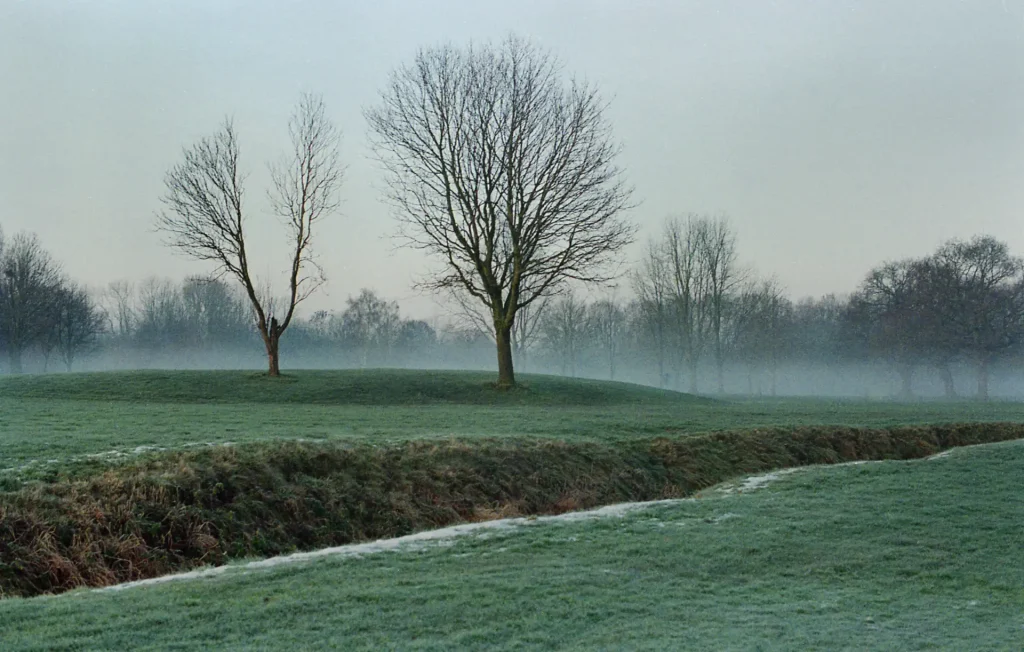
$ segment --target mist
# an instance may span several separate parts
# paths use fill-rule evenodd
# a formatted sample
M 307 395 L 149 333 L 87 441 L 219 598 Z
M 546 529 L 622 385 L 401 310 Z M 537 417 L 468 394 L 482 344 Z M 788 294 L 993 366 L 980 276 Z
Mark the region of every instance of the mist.
M 266 358 L 244 290 L 213 263 L 187 260 L 154 227 L 168 173 L 189 146 L 233 117 L 249 191 L 248 239 L 256 287 L 287 303 L 288 237 L 266 196 L 270 164 L 288 150 L 288 113 L 303 92 L 319 92 L 340 134 L 340 209 L 324 221 L 312 245 L 327 282 L 301 304 L 280 345 L 283 369 L 387 367 L 495 370 L 494 330 L 486 307 L 471 298 L 425 288 L 438 260 L 419 250 L 400 247 L 397 222 L 366 119 L 396 67 L 413 60 L 419 47 L 495 43 L 513 33 L 558 57 L 568 78 L 586 80 L 600 90 L 623 176 L 634 194 L 620 217 L 636 227 L 635 238 L 620 250 L 614 276 L 600 283 L 567 282 L 523 311 L 512 326 L 516 371 L 624 381 L 716 396 L 827 396 L 861 398 L 1020 398 L 1024 393 L 1021 266 L 1024 151 L 1024 6 L 1022 0 L 858 2 L 508 3 L 447 1 L 436 3 L 178 3 L 173 12 L 153 3 L 5 3 L 0 8 L 0 225 L 5 236 L 0 297 L 0 368 L 4 373 L 179 368 L 265 368 Z M 680 284 L 681 259 L 691 260 L 692 285 Z

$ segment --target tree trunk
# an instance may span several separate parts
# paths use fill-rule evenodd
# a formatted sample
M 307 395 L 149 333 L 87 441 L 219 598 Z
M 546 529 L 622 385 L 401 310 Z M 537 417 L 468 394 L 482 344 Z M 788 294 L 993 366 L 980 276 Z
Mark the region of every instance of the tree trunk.
M 272 333 L 267 336 L 265 343 L 268 357 L 268 376 L 273 377 L 280 377 L 279 352 L 279 345 L 280 333 Z
M 498 376 L 497 387 L 505 389 L 515 387 L 514 368 L 511 345 L 511 328 L 495 325 L 495 335 L 498 363 Z
M 948 363 L 939 364 L 939 371 L 944 387 L 944 394 L 947 399 L 956 399 L 957 397 L 954 380 L 950 367 Z
M 977 380 L 977 398 L 986 402 L 989 398 L 989 364 L 988 360 L 983 360 L 979 362 Z
M 721 396 L 725 394 L 724 379 L 724 361 L 720 352 L 716 353 L 717 378 L 718 392 Z

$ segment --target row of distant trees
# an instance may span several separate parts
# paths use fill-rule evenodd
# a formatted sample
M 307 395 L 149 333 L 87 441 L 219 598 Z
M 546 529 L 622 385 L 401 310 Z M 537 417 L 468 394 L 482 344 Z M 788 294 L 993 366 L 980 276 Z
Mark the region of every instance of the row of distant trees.
M 884 363 L 899 377 L 902 395 L 912 395 L 915 376 L 926 370 L 939 374 L 947 398 L 957 396 L 953 369 L 973 368 L 977 396 L 988 398 L 990 369 L 1024 354 L 1024 262 L 1003 243 L 989 236 L 946 243 L 931 255 L 878 265 L 851 294 L 793 301 L 775 279 L 760 277 L 738 261 L 735 234 L 725 216 L 691 215 L 667 220 L 630 274 L 628 296 L 588 298 L 571 289 L 521 310 L 511 337 L 517 365 L 537 371 L 631 379 L 694 392 L 725 392 L 727 369 L 735 392 L 737 374 L 744 376 L 746 392 L 776 394 L 778 373 L 788 365 Z M 19 234 L 0 246 L 0 343 L 12 372 L 20 372 L 28 355 L 33 369 L 48 370 L 58 361 L 68 370 L 83 356 L 99 357 L 112 366 L 201 364 L 229 355 L 247 361 L 260 342 L 251 305 L 238 287 L 223 280 L 192 277 L 179 283 L 156 279 L 114 282 L 101 292 L 90 292 L 67 277 L 33 234 Z M 324 361 L 345 366 L 473 366 L 492 351 L 495 345 L 485 316 L 474 312 L 471 304 L 457 304 L 458 319 L 434 323 L 403 317 L 398 304 L 366 288 L 335 311 L 322 310 L 297 320 L 287 348 L 298 362 Z
M 977 397 L 988 399 L 991 368 L 999 364 L 1019 362 L 1024 352 L 1024 261 L 997 239 L 981 235 L 968 241 L 952 240 L 926 257 L 884 263 L 871 270 L 850 295 L 792 300 L 776 279 L 760 277 L 738 261 L 735 234 L 724 216 L 691 215 L 667 220 L 661 234 L 650 241 L 642 260 L 630 275 L 633 299 L 621 300 L 603 298 L 588 302 L 571 292 L 535 305 L 518 323 L 516 349 L 522 364 L 531 351 L 540 352 L 549 369 L 568 375 L 603 368 L 602 376 L 615 379 L 618 367 L 647 367 L 659 385 L 696 392 L 725 392 L 726 369 L 745 374 L 747 393 L 776 393 L 780 368 L 883 363 L 899 376 L 901 396 L 913 396 L 915 375 L 924 370 L 938 373 L 947 399 L 957 397 L 954 368 L 973 370 Z

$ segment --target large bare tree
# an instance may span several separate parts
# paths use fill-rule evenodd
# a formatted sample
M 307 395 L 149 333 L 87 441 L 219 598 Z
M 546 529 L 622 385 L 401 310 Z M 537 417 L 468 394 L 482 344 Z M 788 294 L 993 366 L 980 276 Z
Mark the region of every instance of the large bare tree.
M 562 289 L 567 281 L 602 282 L 614 277 L 613 263 L 619 250 L 633 239 L 634 228 L 620 217 L 630 203 L 631 192 L 615 162 L 619 148 L 612 140 L 604 101 L 593 86 L 577 81 L 563 82 L 561 63 L 550 54 L 512 36 L 498 46 L 422 48 L 411 65 L 396 69 L 378 104 L 366 112 L 375 151 L 387 173 L 389 193 L 408 244 L 432 253 L 442 265 L 423 285 L 433 289 L 457 289 L 480 301 L 488 312 L 497 347 L 499 388 L 515 385 L 511 336 L 520 310 Z
M 287 294 L 278 311 L 255 280 L 246 244 L 247 211 L 244 202 L 244 175 L 239 166 L 239 144 L 232 122 L 228 119 L 213 136 L 202 139 L 184 151 L 184 159 L 166 174 L 165 210 L 158 215 L 158 227 L 168 236 L 168 243 L 196 259 L 215 262 L 219 272 L 234 277 L 241 284 L 252 307 L 255 323 L 266 348 L 270 376 L 280 376 L 279 340 L 291 323 L 297 306 L 325 282 L 323 272 L 312 257 L 313 238 L 322 220 L 334 213 L 338 206 L 337 192 L 343 177 L 338 155 L 339 133 L 327 116 L 322 97 L 305 93 L 288 123 L 293 150 L 287 159 L 271 168 L 273 184 L 268 194 L 275 212 L 286 221 L 289 232 L 288 243 L 291 253 Z

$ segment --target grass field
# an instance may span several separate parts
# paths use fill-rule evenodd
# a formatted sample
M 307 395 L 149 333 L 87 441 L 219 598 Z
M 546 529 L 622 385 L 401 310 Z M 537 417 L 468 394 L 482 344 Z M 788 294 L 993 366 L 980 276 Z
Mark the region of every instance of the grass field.
M 139 372 L 8 377 L 0 379 L 0 475 L 50 473 L 71 468 L 69 461 L 91 455 L 131 454 L 140 447 L 176 448 L 199 444 L 290 439 L 322 439 L 381 444 L 428 438 L 520 437 L 611 442 L 616 440 L 764 426 L 839 425 L 885 428 L 896 425 L 988 421 L 1024 421 L 1024 403 L 842 401 L 806 399 L 714 400 L 631 385 L 524 375 L 527 389 L 508 393 L 496 392 L 489 386 L 493 373 L 374 371 L 300 372 L 279 382 L 248 372 Z
M 31 595 L 133 579 L 244 557 L 311 549 L 511 514 L 550 514 L 617 501 L 686 495 L 736 474 L 825 461 L 916 458 L 950 446 L 1022 436 L 1024 403 L 707 398 L 618 383 L 525 376 L 523 389 L 495 391 L 490 373 L 367 370 L 297 373 L 276 381 L 250 372 L 140 372 L 0 377 L 0 595 Z M 417 549 L 254 570 L 236 566 L 213 578 L 99 593 L 82 590 L 54 597 L 0 599 L 0 649 L 235 648 L 449 649 L 463 647 L 630 649 L 1020 649 L 1024 644 L 1024 502 L 1020 494 L 1024 449 L 1020 441 L 959 449 L 941 458 L 802 469 L 752 493 L 711 490 L 703 498 L 650 507 L 620 517 L 565 522 L 543 519 Z
M 1024 507 L 1019 480 L 1024 476 L 1024 444 L 1015 442 L 954 450 L 938 459 L 802 469 L 753 492 L 708 492 L 700 499 L 652 507 L 617 518 L 559 523 L 547 521 L 419 549 L 350 558 L 332 558 L 262 570 L 235 569 L 221 576 L 110 592 L 80 591 L 55 597 L 0 601 L 0 636 L 5 650 L 214 648 L 219 649 L 443 649 L 488 647 L 511 649 L 965 649 L 1021 649 L 1024 645 Z

